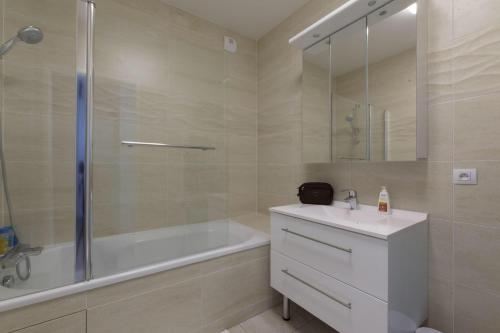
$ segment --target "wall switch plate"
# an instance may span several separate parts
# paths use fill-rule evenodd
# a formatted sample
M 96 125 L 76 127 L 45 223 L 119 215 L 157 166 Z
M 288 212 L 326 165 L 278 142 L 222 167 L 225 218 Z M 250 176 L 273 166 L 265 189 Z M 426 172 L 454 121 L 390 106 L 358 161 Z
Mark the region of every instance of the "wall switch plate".
M 477 183 L 477 169 L 473 168 L 475 169 L 453 169 L 453 182 L 454 184 L 465 185 L 476 185 Z
M 231 37 L 225 36 L 224 39 L 224 49 L 227 51 L 231 53 L 235 53 L 237 50 L 237 43 L 235 39 Z

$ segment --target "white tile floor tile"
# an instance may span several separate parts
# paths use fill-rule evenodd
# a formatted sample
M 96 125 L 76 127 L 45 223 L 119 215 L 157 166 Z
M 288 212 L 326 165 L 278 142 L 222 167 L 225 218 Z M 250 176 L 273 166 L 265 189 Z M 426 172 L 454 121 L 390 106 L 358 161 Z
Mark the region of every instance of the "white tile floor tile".
M 240 324 L 229 329 L 229 333 L 337 333 L 337 332 L 301 308 L 292 303 L 291 312 L 291 321 L 284 321 L 281 316 L 281 306 L 268 310 Z

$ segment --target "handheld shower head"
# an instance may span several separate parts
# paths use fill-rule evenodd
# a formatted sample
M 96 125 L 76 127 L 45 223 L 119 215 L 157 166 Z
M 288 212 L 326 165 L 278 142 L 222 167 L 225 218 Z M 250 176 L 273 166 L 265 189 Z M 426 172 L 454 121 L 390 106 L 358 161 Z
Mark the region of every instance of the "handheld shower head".
M 40 42 L 43 38 L 43 33 L 40 28 L 33 26 L 28 26 L 19 30 L 17 34 L 17 38 L 22 41 L 28 44 L 36 44 Z
M 16 35 L 8 40 L 4 44 L 0 45 L 0 57 L 7 53 L 14 46 L 17 41 L 22 41 L 28 44 L 36 44 L 40 42 L 43 38 L 43 33 L 40 28 L 33 26 L 26 26 L 19 30 Z
M 354 121 L 354 115 L 352 114 L 350 114 L 346 116 L 345 119 L 347 122 L 352 123 L 353 119 Z

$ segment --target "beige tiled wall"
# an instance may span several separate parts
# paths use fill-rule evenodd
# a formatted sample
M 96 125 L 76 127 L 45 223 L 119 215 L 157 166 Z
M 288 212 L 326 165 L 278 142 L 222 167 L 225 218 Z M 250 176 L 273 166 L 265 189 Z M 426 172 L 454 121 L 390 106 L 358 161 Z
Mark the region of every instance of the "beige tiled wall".
M 257 94 L 256 87 L 257 67 L 256 42 L 243 37 L 170 6 L 159 0 L 148 0 L 139 5 L 134 1 L 111 1 L 101 2 L 96 12 L 96 79 L 94 164 L 95 180 L 95 212 L 94 229 L 97 236 L 189 223 L 193 223 L 252 213 L 256 210 L 256 110 Z M 123 140 L 158 142 L 216 147 L 216 151 L 197 151 L 144 147 L 130 148 L 119 143 Z M 234 36 L 240 48 L 233 54 L 223 50 L 224 35 Z
M 3 97 L 1 115 L 7 175 L 16 229 L 23 242 L 36 245 L 71 239 L 74 235 L 75 133 L 75 102 L 76 98 L 75 57 L 75 1 L 39 1 L 25 0 L 21 1 L 3 0 L 2 5 L 2 41 L 11 38 L 22 26 L 33 25 L 41 27 L 45 36 L 41 43 L 34 45 L 19 43 L 7 54 L 2 57 L 2 73 L 1 88 Z M 3 216 L 7 217 L 6 209 Z
M 302 86 L 302 160 L 309 163 L 329 162 L 331 159 L 331 124 L 330 101 L 330 95 L 329 91 L 330 85 L 330 74 L 328 68 L 324 68 L 312 62 L 304 61 L 303 65 Z
M 256 212 L 257 166 L 257 55 L 256 42 L 170 6 L 159 0 L 135 1 L 99 1 L 96 11 L 95 45 L 94 184 L 94 231 L 97 236 L 245 215 Z M 36 45 L 19 44 L 2 59 L 2 118 L 8 179 L 17 230 L 23 242 L 34 245 L 57 243 L 74 239 L 75 199 L 75 130 L 76 81 L 75 72 L 76 0 L 2 0 L 4 39 L 15 34 L 20 27 L 33 24 L 41 27 L 45 35 L 43 41 Z M 129 148 L 120 144 L 121 140 L 147 141 L 210 146 L 216 147 L 216 151 L 193 151 L 144 147 Z M 239 47 L 235 54 L 223 51 L 224 35 L 235 37 Z
M 499 2 L 495 0 L 428 0 L 428 91 L 430 155 L 428 161 L 384 163 L 339 161 L 334 164 L 302 164 L 300 153 L 300 80 L 302 69 L 301 52 L 288 45 L 289 38 L 343 2 L 312 0 L 259 41 L 259 119 L 258 202 L 259 212 L 266 213 L 269 206 L 296 202 L 295 189 L 301 181 L 330 181 L 336 189 L 352 187 L 359 191 L 361 203 L 375 204 L 380 185 L 387 185 L 395 207 L 430 212 L 430 256 L 429 325 L 448 333 L 494 333 L 500 326 L 500 263 L 500 218 L 497 207 L 500 199 L 500 144 L 497 139 L 500 125 L 498 106 L 500 102 L 500 17 Z M 477 186 L 452 186 L 451 179 L 453 167 L 478 168 L 479 182 Z

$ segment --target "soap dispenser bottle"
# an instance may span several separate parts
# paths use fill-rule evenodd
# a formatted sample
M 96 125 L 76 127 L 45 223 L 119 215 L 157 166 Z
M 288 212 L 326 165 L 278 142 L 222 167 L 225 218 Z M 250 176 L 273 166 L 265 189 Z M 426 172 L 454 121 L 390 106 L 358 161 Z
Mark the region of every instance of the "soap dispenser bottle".
M 378 209 L 379 213 L 386 215 L 390 214 L 391 213 L 391 209 L 390 202 L 389 194 L 385 186 L 382 186 L 379 195 L 378 205 Z

